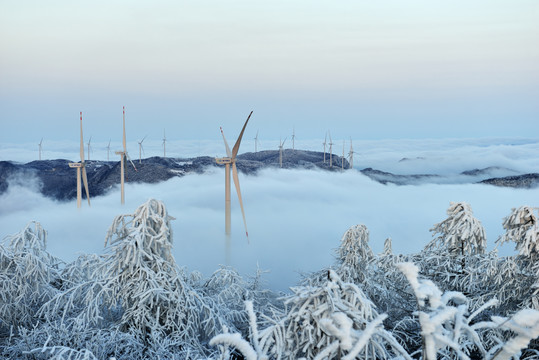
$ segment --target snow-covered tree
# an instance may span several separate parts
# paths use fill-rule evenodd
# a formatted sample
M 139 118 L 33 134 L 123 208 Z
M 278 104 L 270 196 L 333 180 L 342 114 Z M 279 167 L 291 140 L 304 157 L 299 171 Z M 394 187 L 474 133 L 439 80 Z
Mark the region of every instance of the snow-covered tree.
M 511 241 L 515 242 L 519 256 L 511 260 L 514 264 L 514 274 L 512 283 L 517 283 L 515 277 L 519 279 L 518 284 L 526 294 L 531 288 L 534 292 L 522 301 L 522 307 L 531 307 L 539 310 L 539 226 L 537 212 L 539 209 L 527 206 L 522 206 L 518 208 L 513 208 L 510 215 L 504 218 L 503 222 L 503 226 L 506 231 L 497 241 L 499 245 Z M 521 291 L 514 291 L 518 294 Z M 508 281 L 506 277 L 503 281 Z M 522 297 L 517 298 L 522 299 Z
M 90 326 L 103 326 L 113 324 L 121 331 L 133 334 L 148 346 L 153 339 L 167 336 L 199 347 L 201 339 L 208 338 L 221 328 L 220 320 L 215 314 L 211 305 L 206 302 L 203 296 L 190 287 L 188 278 L 176 265 L 171 252 L 172 243 L 171 218 L 162 202 L 151 199 L 138 208 L 133 214 L 116 216 L 108 232 L 105 244 L 107 252 L 99 262 L 93 257 L 83 259 L 86 263 L 95 265 L 90 275 L 75 272 L 77 277 L 83 281 L 67 289 L 43 306 L 40 313 L 50 322 L 58 321 L 62 322 L 67 318 L 75 318 Z
M 427 245 L 426 249 L 441 249 L 448 250 L 450 254 L 463 256 L 477 254 L 484 254 L 486 247 L 486 238 L 485 231 L 480 221 L 475 218 L 470 205 L 465 202 L 451 202 L 447 212 L 448 218 L 441 222 L 436 224 L 430 230 L 433 234 L 434 239 Z
M 46 250 L 46 244 L 47 234 L 39 222 L 31 221 L 20 233 L 4 238 L 4 245 L 0 247 L 0 327 L 11 327 L 16 331 L 21 327 L 30 327 L 35 325 L 37 321 L 34 315 L 41 305 L 55 295 L 61 283 L 58 269 L 60 261 L 49 254 Z
M 501 244 L 505 242 L 512 241 L 516 243 L 516 249 L 520 255 L 532 258 L 534 260 L 539 257 L 539 228 L 538 217 L 536 213 L 539 209 L 526 206 L 522 206 L 518 208 L 513 208 L 511 214 L 503 219 L 503 226 L 506 231 L 497 241 Z

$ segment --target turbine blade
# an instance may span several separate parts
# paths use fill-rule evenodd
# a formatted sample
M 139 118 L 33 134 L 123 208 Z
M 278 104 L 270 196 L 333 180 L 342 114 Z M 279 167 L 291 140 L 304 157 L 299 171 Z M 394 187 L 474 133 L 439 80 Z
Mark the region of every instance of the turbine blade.
M 131 163 L 135 171 L 138 171 L 135 165 L 132 161 L 128 154 L 126 152 L 125 155 L 127 158 Z
M 232 153 L 231 152 L 228 144 L 225 137 L 222 127 L 220 128 L 221 130 L 222 136 L 224 141 L 227 154 L 227 156 L 231 158 L 232 157 Z
M 245 216 L 242 199 L 238 176 L 237 169 L 235 162 L 232 162 L 233 178 L 234 183 L 238 197 L 242 213 L 243 220 L 248 241 L 249 241 L 248 234 L 247 226 Z
M 243 134 L 247 124 L 253 112 L 254 111 L 251 111 L 244 125 L 236 142 L 232 150 L 232 158 L 234 159 L 236 156 L 239 150 L 240 145 Z
M 88 202 L 89 206 L 90 204 L 90 199 L 88 183 L 86 169 L 85 167 L 82 167 L 82 176 L 85 190 Z
M 82 119 L 82 112 L 80 112 L 80 156 L 81 162 L 84 162 L 84 149 L 83 136 Z
M 126 141 L 125 124 L 125 105 L 123 108 L 123 149 L 125 153 L 126 151 Z

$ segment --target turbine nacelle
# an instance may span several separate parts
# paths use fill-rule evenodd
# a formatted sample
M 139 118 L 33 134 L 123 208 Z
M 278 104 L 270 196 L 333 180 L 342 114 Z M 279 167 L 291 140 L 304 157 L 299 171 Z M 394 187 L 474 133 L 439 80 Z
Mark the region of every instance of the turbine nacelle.
M 223 158 L 215 158 L 216 163 L 220 165 L 232 164 L 230 163 L 234 162 L 236 160 L 229 157 L 225 157 Z

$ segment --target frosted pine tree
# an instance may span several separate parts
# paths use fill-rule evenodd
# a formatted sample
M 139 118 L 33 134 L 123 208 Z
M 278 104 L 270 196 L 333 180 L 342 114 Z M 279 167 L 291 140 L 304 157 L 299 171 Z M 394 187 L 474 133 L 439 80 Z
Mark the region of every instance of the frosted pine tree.
M 521 279 L 520 283 L 525 284 L 532 281 L 521 290 L 527 290 L 531 288 L 533 292 L 522 304 L 523 307 L 531 307 L 539 310 L 539 230 L 538 217 L 536 213 L 538 209 L 527 206 L 522 206 L 518 208 L 513 208 L 511 214 L 503 219 L 503 226 L 506 231 L 497 241 L 500 245 L 505 242 L 514 241 L 519 255 L 514 261 L 515 265 L 515 269 L 513 279 L 517 276 Z
M 528 257 L 535 261 L 539 256 L 539 229 L 538 218 L 536 214 L 538 209 L 527 206 L 522 206 L 518 208 L 513 208 L 511 214 L 503 219 L 503 226 L 506 231 L 497 241 L 501 244 L 505 242 L 514 241 L 516 244 L 516 249 L 520 255 Z
M 448 250 L 450 254 L 463 256 L 477 254 L 484 254 L 486 247 L 486 238 L 485 231 L 480 221 L 475 218 L 470 205 L 465 202 L 451 202 L 447 212 L 448 218 L 441 222 L 436 224 L 430 230 L 433 234 L 434 239 L 427 245 L 427 249 L 441 249 Z
M 82 279 L 88 279 L 71 287 L 47 303 L 41 310 L 41 314 L 51 322 L 63 322 L 67 317 L 91 326 L 117 326 L 120 331 L 131 334 L 142 341 L 147 348 L 152 351 L 151 343 L 160 344 L 165 336 L 178 347 L 193 346 L 197 351 L 202 349 L 200 343 L 211 336 L 221 328 L 221 323 L 210 304 L 189 285 L 189 281 L 185 275 L 177 266 L 171 253 L 172 239 L 171 219 L 163 203 L 151 198 L 132 214 L 117 216 L 108 231 L 105 243 L 106 253 L 100 261 L 90 258 L 83 260 L 95 265 L 89 278 L 85 274 L 76 273 Z

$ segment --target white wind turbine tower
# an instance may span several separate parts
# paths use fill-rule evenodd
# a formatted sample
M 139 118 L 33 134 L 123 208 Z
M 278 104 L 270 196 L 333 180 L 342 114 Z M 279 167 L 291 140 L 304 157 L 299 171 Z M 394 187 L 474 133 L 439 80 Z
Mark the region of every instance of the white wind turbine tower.
M 116 154 L 121 156 L 121 204 L 125 203 L 124 183 L 125 173 L 125 164 L 127 158 L 131 163 L 135 170 L 136 172 L 137 170 L 134 164 L 131 160 L 127 152 L 126 148 L 126 144 L 125 121 L 125 105 L 123 108 L 123 151 L 117 151 L 115 152 Z
M 353 149 L 352 140 L 350 137 L 350 150 L 348 156 L 349 154 L 349 168 L 352 169 L 353 169 L 353 156 L 354 152 Z
M 325 165 L 326 159 L 326 151 L 327 137 L 327 133 L 326 131 L 325 137 L 324 144 L 323 142 L 324 152 L 324 156 L 323 161 Z
M 77 207 L 80 208 L 81 206 L 82 193 L 81 184 L 81 177 L 84 184 L 85 189 L 88 202 L 90 206 L 90 199 L 88 185 L 86 169 L 85 167 L 84 154 L 83 132 L 82 125 L 82 112 L 80 112 L 80 155 L 81 163 L 69 163 L 69 167 L 78 169 L 77 170 Z
M 139 147 L 139 165 L 141 162 L 141 153 L 144 152 L 142 144 L 144 140 L 147 135 L 139 142 L 138 141 Z
M 332 145 L 333 145 L 330 132 L 328 130 L 330 142 L 329 143 L 329 149 L 330 161 L 329 159 L 330 163 L 330 169 L 332 166 Z
M 231 196 L 230 183 L 230 168 L 232 164 L 232 171 L 233 179 L 240 205 L 247 238 L 248 240 L 248 234 L 241 194 L 237 169 L 236 164 L 236 158 L 245 128 L 253 112 L 251 111 L 247 119 L 231 152 L 221 127 L 221 131 L 225 145 L 227 157 L 215 159 L 217 164 L 225 165 L 225 232 L 228 238 L 231 232 L 231 211 L 230 200 Z
M 259 144 L 258 135 L 259 132 L 258 129 L 255 137 L 254 140 L 255 149 L 255 153 L 257 153 L 257 145 Z
M 107 161 L 109 161 L 110 149 L 111 138 L 110 140 L 109 138 L 109 142 L 107 148 Z
M 91 138 L 93 137 L 90 137 L 88 143 L 87 142 L 88 150 L 88 162 L 90 159 L 91 143 Z
M 281 142 L 280 140 L 279 151 L 279 160 L 280 166 L 282 169 L 283 152 L 283 147 L 286 140 L 286 137 L 285 140 Z
M 39 160 L 43 159 L 42 158 L 42 145 L 43 137 L 38 145 L 39 149 Z
M 164 151 L 164 156 L 163 156 L 165 159 L 166 155 L 166 133 L 164 128 L 164 132 L 163 143 L 162 143 Z
M 292 149 L 295 150 L 295 128 L 293 128 L 292 141 Z

